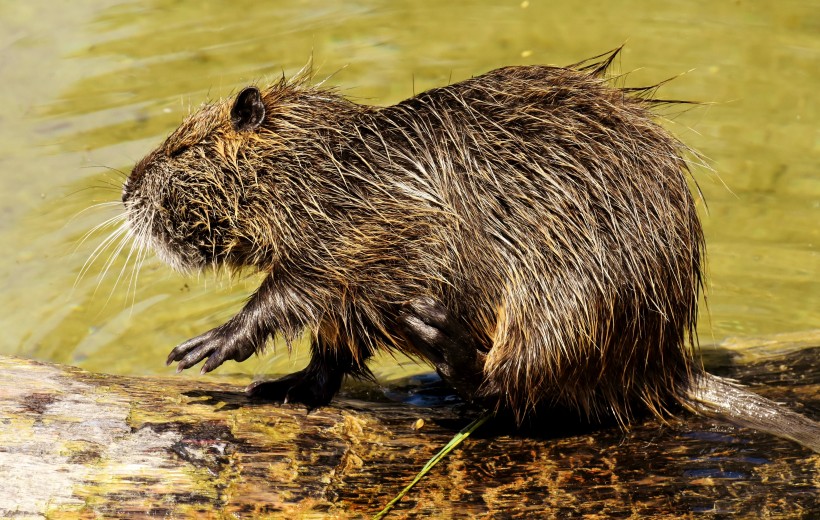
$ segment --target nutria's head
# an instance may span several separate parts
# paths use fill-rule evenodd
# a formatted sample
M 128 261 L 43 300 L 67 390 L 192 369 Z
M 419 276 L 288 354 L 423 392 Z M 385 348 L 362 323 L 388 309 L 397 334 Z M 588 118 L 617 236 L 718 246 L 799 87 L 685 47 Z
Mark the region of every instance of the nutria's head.
M 293 190 L 282 186 L 287 181 L 275 165 L 288 148 L 288 139 L 282 137 L 282 110 L 289 110 L 288 96 L 298 92 L 291 83 L 282 82 L 262 92 L 254 86 L 244 89 L 234 98 L 205 106 L 190 116 L 166 140 L 161 146 L 149 154 L 134 167 L 123 188 L 122 198 L 134 238 L 153 247 L 161 258 L 180 271 L 198 270 L 208 265 L 238 268 L 275 260 L 282 225 L 286 225 L 286 205 L 276 203 L 288 197 Z M 288 162 L 286 157 L 282 162 L 287 171 Z

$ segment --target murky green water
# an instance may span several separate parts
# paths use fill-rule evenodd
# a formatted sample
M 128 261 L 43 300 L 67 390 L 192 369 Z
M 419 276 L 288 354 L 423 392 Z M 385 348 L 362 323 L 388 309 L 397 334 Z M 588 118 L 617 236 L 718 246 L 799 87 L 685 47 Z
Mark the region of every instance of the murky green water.
M 0 5 L 0 235 L 1 331 L 0 352 L 79 365 L 88 369 L 118 373 L 171 373 L 162 363 L 170 347 L 227 319 L 253 288 L 254 280 L 184 279 L 150 258 L 137 272 L 121 253 L 102 277 L 110 253 L 105 252 L 78 282 L 78 272 L 105 235 L 96 234 L 78 246 L 83 233 L 117 213 L 115 208 L 89 206 L 118 199 L 123 174 L 170 131 L 190 109 L 204 101 L 232 93 L 249 82 L 271 80 L 300 68 L 312 54 L 320 74 L 362 102 L 388 104 L 418 92 L 504 65 L 532 63 L 568 64 L 628 42 L 619 65 L 629 85 L 647 84 L 690 70 L 663 89 L 662 96 L 716 103 L 669 115 L 671 129 L 708 158 L 726 186 L 704 170 L 696 172 L 710 207 L 705 220 L 710 261 L 709 318 L 704 307 L 699 332 L 706 343 L 732 335 L 752 335 L 820 328 L 820 103 L 820 2 L 597 2 L 559 6 L 554 2 L 436 2 L 430 0 L 354 2 L 232 2 L 154 1 L 133 3 L 100 0 L 85 3 L 5 2 Z M 280 349 L 261 360 L 223 366 L 215 376 L 289 371 L 303 361 Z M 397 373 L 389 359 L 376 371 L 383 376 Z

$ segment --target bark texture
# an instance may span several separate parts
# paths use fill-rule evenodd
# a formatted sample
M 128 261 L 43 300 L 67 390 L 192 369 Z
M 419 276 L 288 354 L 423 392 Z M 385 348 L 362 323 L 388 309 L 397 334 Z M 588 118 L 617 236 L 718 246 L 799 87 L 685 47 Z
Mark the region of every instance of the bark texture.
M 239 387 L 186 378 L 126 377 L 88 373 L 79 369 L 21 359 L 0 358 L 0 516 L 30 518 L 138 518 L 147 516 L 213 518 L 366 518 L 379 511 L 454 434 L 476 416 L 453 407 L 424 408 L 382 399 L 374 387 L 349 389 L 330 406 L 308 413 L 302 408 L 262 404 L 248 400 Z M 682 413 L 664 425 L 650 419 L 625 432 L 613 427 L 570 431 L 559 417 L 545 419 L 535 433 L 513 434 L 497 421 L 488 424 L 440 464 L 401 502 L 388 518 L 713 518 L 724 517 L 815 518 L 819 511 L 820 457 L 788 441 Z M 820 338 L 820 332 L 772 338 L 754 343 L 731 342 L 705 352 L 711 371 L 743 381 L 755 391 L 816 419 L 820 412 Z

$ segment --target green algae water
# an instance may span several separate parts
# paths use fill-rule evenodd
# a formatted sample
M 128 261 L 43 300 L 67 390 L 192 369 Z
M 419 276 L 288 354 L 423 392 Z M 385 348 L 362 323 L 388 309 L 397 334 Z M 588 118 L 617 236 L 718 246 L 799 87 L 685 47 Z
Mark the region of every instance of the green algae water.
M 187 113 L 206 101 L 229 95 L 249 83 L 266 83 L 294 73 L 312 58 L 318 77 L 361 103 L 390 104 L 419 92 L 506 65 L 537 63 L 567 65 L 627 43 L 616 67 L 622 84 L 638 87 L 681 75 L 661 88 L 659 97 L 707 102 L 702 105 L 664 109 L 664 124 L 703 156 L 714 173 L 700 166 L 694 170 L 708 206 L 702 207 L 709 261 L 708 306 L 702 306 L 699 333 L 704 344 L 724 338 L 820 329 L 820 103 L 820 2 L 586 2 L 582 7 L 535 1 L 445 3 L 429 1 L 316 2 L 302 1 L 265 2 L 121 1 L 100 0 L 58 5 L 46 1 L 0 3 L 0 236 L 1 330 L 0 353 L 71 364 L 95 371 L 126 374 L 169 374 L 163 360 L 174 345 L 227 320 L 255 288 L 258 277 L 180 276 L 151 256 L 129 257 L 130 246 L 97 249 L 113 227 L 85 233 L 119 213 L 120 185 L 134 163 L 161 141 Z M 228 363 L 207 377 L 248 379 L 255 374 L 291 372 L 305 361 L 306 345 L 298 343 L 290 357 L 284 345 L 274 344 L 266 356 L 240 364 Z M 427 370 L 403 358 L 382 357 L 374 370 L 380 378 Z

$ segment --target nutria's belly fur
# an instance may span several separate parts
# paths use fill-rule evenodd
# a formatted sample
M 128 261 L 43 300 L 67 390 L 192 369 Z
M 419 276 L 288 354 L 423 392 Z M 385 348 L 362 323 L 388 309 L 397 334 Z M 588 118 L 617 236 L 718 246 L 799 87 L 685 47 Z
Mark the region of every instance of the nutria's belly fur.
M 299 373 L 248 387 L 253 396 L 316 406 L 330 402 L 345 375 L 370 376 L 365 362 L 379 349 L 396 349 L 426 359 L 464 398 L 513 411 L 519 420 L 540 407 L 555 404 L 573 407 L 589 418 L 610 416 L 626 423 L 639 408 L 662 414 L 673 401 L 689 406 L 715 382 L 692 362 L 697 305 L 702 283 L 703 235 L 691 190 L 684 146 L 653 120 L 652 89 L 615 88 L 604 74 L 615 54 L 567 68 L 536 66 L 504 68 L 382 108 L 354 104 L 330 90 L 310 86 L 308 72 L 265 88 L 248 87 L 232 99 L 208 105 L 192 115 L 158 148 L 135 167 L 122 192 L 133 236 L 156 247 L 171 264 L 184 271 L 213 266 L 234 269 L 254 268 L 269 274 L 241 312 L 226 323 L 175 348 L 167 359 L 181 370 L 206 359 L 203 371 L 212 370 L 228 359 L 243 361 L 278 333 L 289 342 L 310 330 L 312 361 Z

